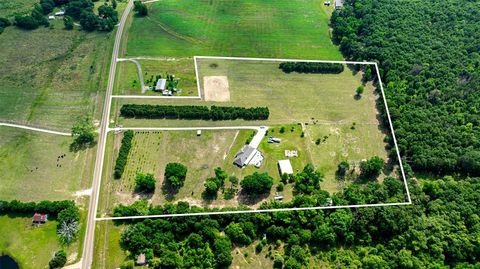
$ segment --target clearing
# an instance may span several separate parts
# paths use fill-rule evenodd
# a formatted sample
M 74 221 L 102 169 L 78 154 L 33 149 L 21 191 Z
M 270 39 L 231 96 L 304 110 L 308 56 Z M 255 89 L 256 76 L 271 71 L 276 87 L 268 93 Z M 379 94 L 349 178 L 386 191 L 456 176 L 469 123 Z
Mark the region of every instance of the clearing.
M 0 188 L 0 200 L 7 200 L 17 199 L 24 201 L 75 199 L 75 192 L 90 185 L 92 160 L 90 154 L 93 150 L 89 149 L 85 151 L 71 152 L 69 148 L 73 138 L 56 135 L 47 134 L 7 127 L 0 127 L 0 168 L 2 172 Z
M 203 88 L 204 90 L 204 100 L 206 101 L 225 102 L 230 101 L 230 96 L 228 80 L 227 76 L 206 76 L 203 78 L 204 84 Z

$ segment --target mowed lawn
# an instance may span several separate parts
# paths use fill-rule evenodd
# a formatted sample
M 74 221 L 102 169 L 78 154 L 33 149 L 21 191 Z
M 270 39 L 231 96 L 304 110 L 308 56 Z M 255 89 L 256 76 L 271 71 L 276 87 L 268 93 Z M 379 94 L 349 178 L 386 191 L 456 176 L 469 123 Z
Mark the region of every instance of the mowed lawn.
M 0 254 L 4 253 L 9 255 L 17 261 L 22 269 L 29 269 L 48 268 L 48 263 L 53 256 L 55 252 L 61 249 L 56 233 L 57 221 L 49 221 L 40 227 L 32 226 L 30 217 L 12 217 L 4 215 L 0 217 Z
M 180 81 L 177 88 L 181 90 L 177 95 L 186 96 L 198 95 L 194 64 L 193 58 L 183 58 L 179 59 L 162 59 L 148 60 L 142 59 L 136 60 L 140 63 L 143 75 L 145 86 L 150 86 L 155 87 L 157 81 L 155 76 L 160 75 L 165 78 L 167 74 L 174 75 Z M 114 89 L 114 94 L 119 95 L 141 95 L 141 87 L 140 80 L 135 63 L 128 61 L 123 61 L 118 63 L 117 64 L 116 79 Z M 146 91 L 143 95 L 161 96 L 161 93 L 153 91 Z
M 308 59 L 342 59 L 341 52 L 331 43 L 329 27 L 329 17 L 332 7 L 325 7 L 322 1 L 310 0 L 279 0 L 275 1 L 253 0 L 211 0 L 207 1 L 191 0 L 162 0 L 148 5 L 150 15 L 142 18 L 134 17 L 132 25 L 126 36 L 126 56 L 165 56 L 180 57 L 200 55 L 261 57 Z
M 91 179 L 91 159 L 89 151 L 83 151 L 75 153 L 69 151 L 69 146 L 72 141 L 71 137 L 40 133 L 7 127 L 0 127 L 0 169 L 2 173 L 0 177 L 0 200 L 11 200 L 16 199 L 25 201 L 76 199 L 73 193 L 87 187 Z M 64 154 L 65 158 L 57 158 Z
M 110 49 L 113 33 L 95 32 L 89 34 L 76 28 L 70 32 L 64 29 L 62 20 L 51 21 L 52 29 L 41 27 L 32 31 L 24 31 L 13 26 L 6 28 L 0 37 L 0 121 L 11 121 L 65 130 L 69 130 L 78 116 L 91 115 L 96 111 L 96 117 L 100 115 L 99 109 L 102 102 L 102 93 L 106 86 L 106 72 L 110 58 Z

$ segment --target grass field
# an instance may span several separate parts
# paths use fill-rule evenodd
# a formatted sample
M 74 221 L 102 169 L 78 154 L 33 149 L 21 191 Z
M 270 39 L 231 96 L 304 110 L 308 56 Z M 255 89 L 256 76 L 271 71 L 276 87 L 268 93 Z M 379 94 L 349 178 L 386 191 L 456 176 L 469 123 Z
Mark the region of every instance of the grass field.
M 154 78 L 158 75 L 165 77 L 166 73 L 171 74 L 180 79 L 178 87 L 182 91 L 177 94 L 183 96 L 190 96 L 198 94 L 194 66 L 193 58 L 180 58 L 182 59 L 146 60 L 137 60 L 141 65 L 145 86 L 153 86 L 157 83 Z M 141 87 L 136 66 L 133 62 L 125 61 L 117 63 L 117 69 L 114 90 L 114 94 L 119 95 L 137 95 L 141 94 Z M 162 94 L 160 93 L 152 91 L 147 91 L 143 94 L 148 95 L 158 96 Z M 147 83 L 146 81 L 150 79 L 153 78 L 151 82 Z
M 361 85 L 361 73 L 354 74 L 348 67 L 341 74 L 301 74 L 295 73 L 285 74 L 278 67 L 278 63 L 270 62 L 199 59 L 198 62 L 201 88 L 203 88 L 203 76 L 227 76 L 229 85 L 230 97 L 230 102 L 206 102 L 194 100 L 113 100 L 112 118 L 116 123 L 126 126 L 183 126 L 260 125 L 264 124 L 273 125 L 308 122 L 313 119 L 321 123 L 341 123 L 350 124 L 354 121 L 358 124 L 366 123 L 378 125 L 376 105 L 377 96 L 372 85 L 367 83 L 365 92 L 359 101 L 354 98 L 356 88 Z M 247 122 L 239 120 L 215 122 L 211 121 L 165 120 L 153 120 L 125 119 L 117 117 L 118 111 L 123 103 L 178 104 L 242 106 L 248 107 L 257 106 L 268 106 L 270 111 L 270 118 L 266 121 Z M 212 63 L 218 64 L 216 68 L 210 67 Z
M 120 242 L 121 234 L 126 225 L 114 225 L 112 221 L 104 221 L 100 222 L 96 222 L 95 235 L 94 255 L 93 260 L 92 268 L 119 268 L 121 264 L 126 260 L 127 254 L 121 249 Z
M 204 1 L 192 0 L 179 1 L 171 0 L 162 0 L 148 5 L 149 11 L 149 16 L 142 18 L 133 17 L 133 22 L 125 38 L 127 56 L 155 56 L 188 57 L 197 55 L 236 56 L 308 59 L 342 59 L 341 52 L 331 43 L 328 23 L 330 14 L 333 7 L 325 7 L 321 1 L 301 0 L 285 0 L 275 1 L 253 0 L 242 1 L 238 0 L 227 1 L 217 0 Z
M 14 216 L 0 216 L 0 253 L 6 253 L 13 257 L 19 264 L 21 269 L 30 269 L 47 268 L 50 260 L 53 256 L 55 252 L 61 249 L 56 233 L 56 228 L 57 222 L 53 221 L 49 221 L 45 224 L 39 227 L 31 226 L 31 217 L 12 217 Z M 67 250 L 67 255 L 72 253 Z
M 90 153 L 94 150 L 83 151 L 76 153 L 70 152 L 69 148 L 72 138 L 5 127 L 0 127 L 0 171 L 2 171 L 0 189 L 0 199 L 5 200 L 18 199 L 24 201 L 75 199 L 74 193 L 90 185 L 92 161 Z M 62 154 L 67 154 L 64 158 L 57 159 Z
M 109 64 L 113 33 L 87 33 L 77 29 L 70 31 L 64 30 L 63 20 L 56 20 L 51 22 L 53 28 L 41 28 L 31 31 L 26 31 L 13 27 L 8 27 L 0 37 L 0 97 L 0 121 L 12 121 L 65 130 L 69 129 L 76 117 L 95 113 L 99 116 L 99 107 L 102 103 L 101 97 L 106 85 L 106 71 Z

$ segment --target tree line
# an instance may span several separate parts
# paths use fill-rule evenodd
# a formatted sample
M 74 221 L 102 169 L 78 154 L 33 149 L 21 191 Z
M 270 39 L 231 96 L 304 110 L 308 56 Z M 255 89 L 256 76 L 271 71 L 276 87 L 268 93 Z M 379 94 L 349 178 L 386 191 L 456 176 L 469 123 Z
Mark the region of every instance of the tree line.
M 229 107 L 211 106 L 210 108 L 206 106 L 183 106 L 161 105 L 131 104 L 124 104 L 120 110 L 120 116 L 127 118 L 138 118 L 161 119 L 187 119 L 216 120 L 234 120 L 238 119 L 249 120 L 265 120 L 269 118 L 269 111 L 268 107 L 254 107 L 250 108 L 238 107 Z
M 134 136 L 134 131 L 130 130 L 127 130 L 124 134 L 121 145 L 116 162 L 114 170 L 114 177 L 117 179 L 121 178 L 123 174 L 125 167 L 127 163 L 127 159 L 132 145 L 132 141 Z
M 288 73 L 294 72 L 301 73 L 313 73 L 332 74 L 336 74 L 340 73 L 344 71 L 344 64 L 334 63 L 308 62 L 283 62 L 279 64 L 279 67 L 283 72 Z
M 17 27 L 28 30 L 32 30 L 42 26 L 49 27 L 50 23 L 47 16 L 49 14 L 57 7 L 63 8 L 65 13 L 63 18 L 65 29 L 69 30 L 73 29 L 75 20 L 78 20 L 83 30 L 88 31 L 92 31 L 96 30 L 103 31 L 111 31 L 118 22 L 118 13 L 116 10 L 117 4 L 116 0 L 112 0 L 109 6 L 106 1 L 104 5 L 98 6 L 98 16 L 93 10 L 95 1 L 89 0 L 40 0 L 39 3 L 35 3 L 30 14 L 19 15 L 15 16 L 13 22 Z M 0 34 L 6 26 L 10 25 L 10 21 L 7 19 L 0 18 Z M 5 19 L 9 23 L 5 24 Z
M 480 27 L 478 23 L 479 10 L 477 1 L 462 1 L 458 3 L 445 0 L 408 2 L 381 0 L 346 0 L 343 9 L 333 13 L 331 23 L 333 30 L 333 41 L 338 44 L 346 59 L 357 61 L 376 61 L 385 87 L 385 91 L 400 151 L 405 158 L 404 162 L 412 166 L 415 170 L 439 174 L 458 173 L 480 176 L 480 71 Z M 382 113 L 384 122 L 387 123 L 384 107 Z M 390 136 L 388 142 L 393 143 Z

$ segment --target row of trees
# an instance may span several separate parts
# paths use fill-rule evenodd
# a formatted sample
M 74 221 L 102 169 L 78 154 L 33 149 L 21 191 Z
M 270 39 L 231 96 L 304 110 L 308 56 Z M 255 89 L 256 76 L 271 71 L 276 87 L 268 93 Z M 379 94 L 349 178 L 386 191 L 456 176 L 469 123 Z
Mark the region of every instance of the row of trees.
M 444 174 L 452 172 L 474 175 L 480 175 L 480 119 L 478 115 L 480 99 L 480 53 L 480 30 L 478 24 L 478 4 L 474 1 L 462 1 L 461 5 L 450 1 L 423 1 L 404 3 L 400 1 L 376 0 L 346 0 L 343 9 L 333 13 L 331 23 L 333 30 L 333 41 L 338 44 L 346 59 L 357 61 L 377 61 L 382 80 L 385 84 L 385 91 L 400 151 L 406 162 L 417 170 Z M 384 109 L 382 113 L 385 123 L 388 123 Z M 388 141 L 393 142 L 390 136 Z
M 124 134 L 121 145 L 116 162 L 114 170 L 114 177 L 117 179 L 121 178 L 123 174 L 125 167 L 127 163 L 127 159 L 131 148 L 132 146 L 132 141 L 134 137 L 134 131 L 130 130 L 129 130 L 124 133 Z
M 331 63 L 309 62 L 283 62 L 279 64 L 279 67 L 283 72 L 288 73 L 294 72 L 301 73 L 314 73 L 333 74 L 337 74 L 343 72 L 344 68 L 344 64 L 335 63 Z
M 211 106 L 210 108 L 206 106 L 176 106 L 168 105 L 124 104 L 120 110 L 120 114 L 122 117 L 131 118 L 174 119 L 191 119 L 214 120 L 234 120 L 238 119 L 251 120 L 266 120 L 269 116 L 269 111 L 268 107 L 255 107 L 251 108 L 237 107 L 227 107 Z

